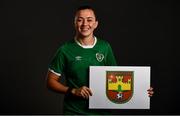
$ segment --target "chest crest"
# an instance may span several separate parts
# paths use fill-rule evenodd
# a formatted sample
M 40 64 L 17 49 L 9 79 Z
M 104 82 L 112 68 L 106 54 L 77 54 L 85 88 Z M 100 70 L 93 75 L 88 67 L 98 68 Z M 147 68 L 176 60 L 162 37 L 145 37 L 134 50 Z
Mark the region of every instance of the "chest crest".
M 99 62 L 103 61 L 104 57 L 104 55 L 100 53 L 96 53 L 96 58 Z

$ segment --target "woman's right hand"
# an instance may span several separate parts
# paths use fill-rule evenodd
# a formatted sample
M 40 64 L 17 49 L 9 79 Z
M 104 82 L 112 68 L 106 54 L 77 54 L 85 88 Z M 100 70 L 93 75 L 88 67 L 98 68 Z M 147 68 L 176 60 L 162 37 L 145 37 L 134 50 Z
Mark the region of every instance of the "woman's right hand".
M 81 87 L 76 89 L 77 88 L 73 88 L 72 90 L 72 94 L 79 97 L 84 97 L 82 98 L 88 99 L 90 95 L 91 96 L 92 96 L 92 92 L 88 87 L 84 86 Z

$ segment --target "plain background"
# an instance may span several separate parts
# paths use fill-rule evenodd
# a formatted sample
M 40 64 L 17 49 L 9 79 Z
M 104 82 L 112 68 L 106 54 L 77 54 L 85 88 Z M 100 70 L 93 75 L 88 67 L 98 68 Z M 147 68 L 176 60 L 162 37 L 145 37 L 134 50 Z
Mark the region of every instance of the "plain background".
M 179 98 L 179 76 L 177 60 L 177 47 L 174 42 L 175 34 L 176 20 L 178 21 L 179 12 L 177 11 L 179 7 L 176 1 L 166 0 L 84 0 L 51 0 L 47 1 L 31 0 L 15 0 L 11 1 L 7 0 L 3 0 L 0 4 L 1 29 L 0 40 L 0 62 L 1 66 L 0 75 L 0 114 L 62 114 L 62 109 L 63 95 L 49 91 L 45 86 L 46 74 L 51 59 L 59 46 L 68 40 L 73 39 L 74 35 L 73 19 L 75 8 L 82 4 L 87 4 L 91 5 L 96 9 L 99 20 L 99 26 L 94 34 L 98 37 L 107 40 L 111 45 L 117 60 L 119 66 L 151 66 L 151 84 L 154 88 L 155 93 L 151 100 L 151 110 L 111 110 L 116 114 L 179 114 L 180 109 L 178 106 L 180 101 Z

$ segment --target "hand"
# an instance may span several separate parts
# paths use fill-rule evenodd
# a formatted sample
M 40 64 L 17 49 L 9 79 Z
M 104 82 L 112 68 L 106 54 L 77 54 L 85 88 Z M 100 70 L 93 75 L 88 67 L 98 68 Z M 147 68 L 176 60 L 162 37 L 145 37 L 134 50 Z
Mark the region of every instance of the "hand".
M 72 92 L 73 95 L 85 98 L 86 99 L 88 99 L 90 95 L 91 96 L 92 96 L 92 92 L 91 91 L 88 87 L 84 86 L 81 87 L 77 89 L 73 89 Z
M 154 93 L 153 88 L 151 86 L 150 89 L 146 90 L 148 91 L 149 97 L 152 97 Z

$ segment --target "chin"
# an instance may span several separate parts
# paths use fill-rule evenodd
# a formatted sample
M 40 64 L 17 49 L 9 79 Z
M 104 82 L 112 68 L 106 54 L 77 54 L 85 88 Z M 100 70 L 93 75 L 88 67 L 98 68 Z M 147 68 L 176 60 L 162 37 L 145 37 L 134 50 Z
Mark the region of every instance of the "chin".
M 92 34 L 87 33 L 89 34 L 85 33 L 81 33 L 82 38 L 83 37 L 87 37 L 91 35 Z

